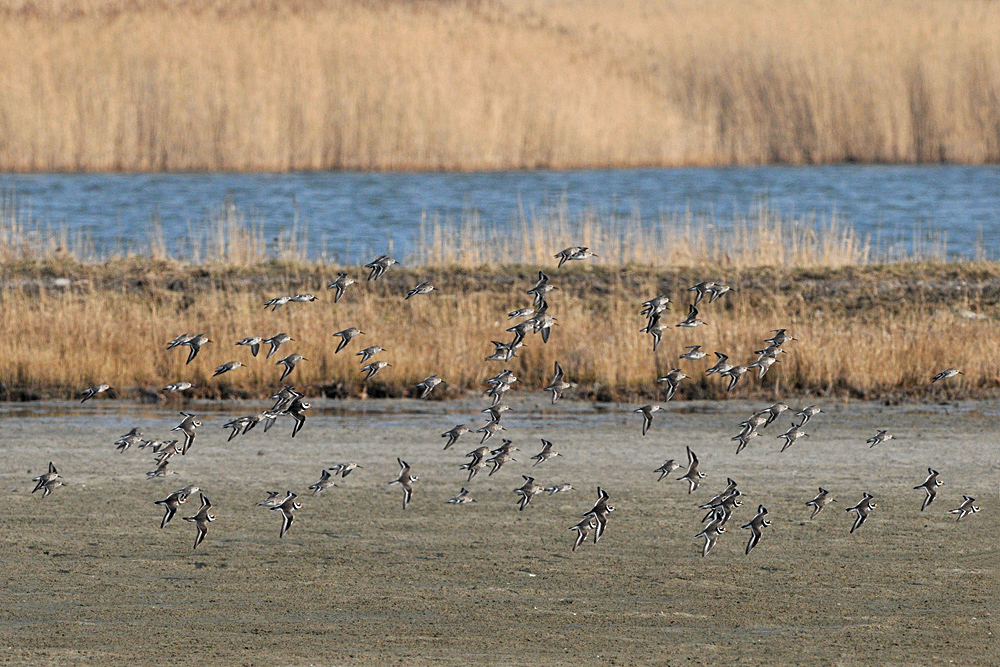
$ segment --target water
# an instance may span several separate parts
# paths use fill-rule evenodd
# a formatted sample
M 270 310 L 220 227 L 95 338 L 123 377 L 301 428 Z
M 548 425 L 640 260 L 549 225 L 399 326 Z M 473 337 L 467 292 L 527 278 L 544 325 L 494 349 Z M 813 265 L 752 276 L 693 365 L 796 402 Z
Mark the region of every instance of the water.
M 840 165 L 816 167 L 768 167 L 423 173 L 318 172 L 277 174 L 186 173 L 166 174 L 0 174 L 0 193 L 15 193 L 19 203 L 30 204 L 33 218 L 87 236 L 100 254 L 146 248 L 152 218 L 159 218 L 168 249 L 182 248 L 188 235 L 210 225 L 210 217 L 228 198 L 271 238 L 294 227 L 308 229 L 310 252 L 353 262 L 374 252 L 391 251 L 403 257 L 411 248 L 423 214 L 456 220 L 473 210 L 486 225 L 511 225 L 520 211 L 540 213 L 561 201 L 572 215 L 589 208 L 602 215 L 630 216 L 637 210 L 646 221 L 689 211 L 712 214 L 721 225 L 735 213 L 747 214 L 762 198 L 781 215 L 839 216 L 883 250 L 893 245 L 908 247 L 915 235 L 945 237 L 949 255 L 973 257 L 980 248 L 994 258 L 1000 245 L 1000 166 L 868 166 Z

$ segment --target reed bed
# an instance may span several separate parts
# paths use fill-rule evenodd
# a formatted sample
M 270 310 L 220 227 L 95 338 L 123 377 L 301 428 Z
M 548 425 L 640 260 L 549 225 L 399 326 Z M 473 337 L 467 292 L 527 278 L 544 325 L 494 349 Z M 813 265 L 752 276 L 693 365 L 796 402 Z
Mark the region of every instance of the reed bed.
M 122 170 L 463 169 L 838 162 L 997 161 L 1000 157 L 1000 4 L 987 0 L 844 0 L 833 4 L 822 0 L 681 0 L 421 2 L 383 0 L 0 0 L 0 170 Z

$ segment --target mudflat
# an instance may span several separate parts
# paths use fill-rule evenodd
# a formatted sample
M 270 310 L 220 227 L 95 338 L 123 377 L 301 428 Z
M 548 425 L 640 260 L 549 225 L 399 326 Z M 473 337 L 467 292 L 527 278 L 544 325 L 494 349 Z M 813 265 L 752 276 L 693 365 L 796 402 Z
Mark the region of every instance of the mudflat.
M 84 405 L 48 403 L 0 408 L 0 581 L 0 664 L 502 665 L 992 665 L 1000 662 L 1000 646 L 993 630 L 1000 603 L 997 488 L 1000 481 L 1000 403 L 986 401 L 886 407 L 875 403 L 835 403 L 803 428 L 810 434 L 782 453 L 776 436 L 791 423 L 788 412 L 736 457 L 736 424 L 762 405 L 735 401 L 671 403 L 642 438 L 639 418 L 626 405 L 561 402 L 554 407 L 534 395 L 517 397 L 503 422 L 520 452 L 494 476 L 482 471 L 469 485 L 459 467 L 480 439 L 470 432 L 445 452 L 440 434 L 458 423 L 482 422 L 472 401 L 315 401 L 304 429 L 292 440 L 290 420 L 279 421 L 266 435 L 260 428 L 227 443 L 224 420 L 259 409 L 246 403 L 190 405 L 206 421 L 189 453 L 170 462 L 178 474 L 148 481 L 144 473 L 154 467 L 148 451 L 115 452 L 113 441 L 135 425 L 150 437 L 165 438 L 181 418 L 171 409 L 105 401 Z M 725 487 L 727 476 L 736 479 L 745 497 L 711 555 L 701 557 L 701 504 Z M 202 545 L 193 551 L 195 526 L 180 519 L 198 511 L 193 497 L 162 531 L 156 501 L 188 483 L 200 486 L 218 515 Z M 571 527 L 596 500 L 598 485 L 609 491 L 615 511 L 599 544 L 590 540 L 573 554 Z M 697 451 L 707 477 L 692 495 L 677 472 L 659 484 L 653 470 L 670 457 L 686 463 L 685 444 Z M 280 514 L 255 505 L 268 490 L 297 492 L 303 507 L 282 540 Z M 514 502 L 524 473 L 545 486 L 569 481 L 575 490 L 537 497 L 520 513 Z M 308 493 L 323 468 L 350 460 L 364 466 L 316 497 Z M 741 529 L 760 503 L 774 522 L 752 554 L 743 555 L 749 531 Z M 400 488 L 386 484 L 398 474 L 397 455 L 410 463 L 418 479 L 410 508 L 403 510 Z M 847 511 L 868 490 L 880 506 L 853 536 Z M 47 498 L 29 491 L 50 460 L 66 481 Z M 937 468 L 944 483 L 934 504 L 920 512 L 927 467 Z M 812 521 L 806 503 L 822 485 L 838 499 Z M 964 493 L 975 497 L 982 511 L 959 522 L 946 511 L 959 506 Z M 530 467 L 543 437 L 564 455 Z M 896 438 L 870 450 L 864 440 L 885 427 Z M 446 504 L 465 485 L 477 503 Z

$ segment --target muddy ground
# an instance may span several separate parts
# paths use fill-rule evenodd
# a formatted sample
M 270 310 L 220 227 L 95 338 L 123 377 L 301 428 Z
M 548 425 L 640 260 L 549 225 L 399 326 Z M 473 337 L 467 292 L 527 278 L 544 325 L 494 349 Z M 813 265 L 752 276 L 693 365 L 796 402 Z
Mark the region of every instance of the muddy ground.
M 190 453 L 172 462 L 179 475 L 147 481 L 150 453 L 114 451 L 113 440 L 134 425 L 163 438 L 180 417 L 160 408 L 107 401 L 89 405 L 45 403 L 0 407 L 0 664 L 402 665 L 803 665 L 990 665 L 1000 663 L 995 621 L 1000 610 L 1000 558 L 995 537 L 1000 527 L 1000 403 L 890 407 L 864 403 L 833 404 L 804 428 L 810 435 L 782 454 L 776 436 L 790 421 L 784 416 L 737 458 L 729 438 L 756 403 L 684 403 L 658 415 L 646 438 L 630 406 L 561 403 L 553 408 L 534 396 L 519 399 L 505 421 L 519 458 L 489 478 L 484 472 L 468 485 L 478 502 L 458 507 L 446 503 L 466 482 L 458 467 L 479 441 L 468 434 L 446 452 L 440 433 L 459 423 L 479 420 L 478 403 L 394 401 L 317 401 L 304 429 L 293 441 L 288 421 L 225 443 L 225 418 L 255 411 L 254 404 L 195 405 L 206 420 Z M 734 477 L 747 497 L 713 554 L 701 557 L 699 505 L 720 490 Z M 198 510 L 193 498 L 164 530 L 154 501 L 192 482 L 211 498 L 217 516 L 204 543 L 192 552 L 195 527 L 179 519 Z M 571 525 L 592 505 L 598 484 L 609 491 L 615 509 L 603 540 L 572 553 Z M 657 482 L 653 470 L 667 458 L 685 459 L 685 444 L 700 454 L 707 479 L 692 496 L 681 481 Z M 298 491 L 303 505 L 289 534 L 279 540 L 279 513 L 253 506 L 269 489 Z M 570 481 L 575 491 L 537 498 L 519 513 L 512 491 L 529 470 L 544 485 Z M 323 467 L 349 459 L 365 466 L 320 496 L 307 495 Z M 744 555 L 748 522 L 759 502 L 768 506 L 773 524 L 751 556 Z M 386 485 L 396 474 L 398 455 L 420 476 L 410 508 L 402 510 L 400 489 Z M 881 506 L 855 535 L 844 510 L 871 491 Z M 29 481 L 53 460 L 67 483 L 44 500 Z M 938 468 L 945 484 L 935 502 L 921 514 L 922 483 L 928 466 Z M 805 504 L 822 484 L 839 499 L 812 522 Z M 963 492 L 975 496 L 983 511 L 958 523 L 946 511 L 959 505 Z M 564 455 L 531 469 L 528 464 L 544 436 Z M 889 428 L 897 438 L 871 450 L 863 442 L 879 428 Z

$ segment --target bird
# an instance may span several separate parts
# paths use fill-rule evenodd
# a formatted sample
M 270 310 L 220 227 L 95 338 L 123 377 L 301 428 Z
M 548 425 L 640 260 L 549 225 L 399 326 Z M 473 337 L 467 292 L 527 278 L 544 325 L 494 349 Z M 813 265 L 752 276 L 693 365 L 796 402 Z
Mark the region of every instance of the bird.
M 598 523 L 594 534 L 594 543 L 597 544 L 604 532 L 606 528 L 608 516 L 615 508 L 608 504 L 609 494 L 602 487 L 597 487 L 599 497 L 592 509 L 587 512 L 583 515 L 584 518 L 591 517 Z
M 336 464 L 328 469 L 336 476 L 339 473 L 342 478 L 346 478 L 354 469 L 363 469 L 363 466 L 353 462 L 349 462 L 351 463 Z
M 272 508 L 282 503 L 284 499 L 279 499 L 280 492 L 276 491 L 267 491 L 267 498 L 255 504 L 255 506 L 260 506 L 268 508 Z
M 754 368 L 759 368 L 758 379 L 762 379 L 773 364 L 778 362 L 777 358 L 773 356 L 767 356 L 763 355 L 755 361 L 747 366 L 747 369 Z
M 981 510 L 979 507 L 974 505 L 975 500 L 976 499 L 967 495 L 963 495 L 964 502 L 957 508 L 949 511 L 950 514 L 959 514 L 957 521 L 959 521 L 967 515 L 977 513 Z
M 861 501 L 856 505 L 845 510 L 856 513 L 856 519 L 851 529 L 850 533 L 854 532 L 864 524 L 868 516 L 878 505 L 870 501 L 875 497 L 872 494 L 865 492 Z
M 923 483 L 912 488 L 916 489 L 923 489 L 926 494 L 922 504 L 921 511 L 925 510 L 933 501 L 937 494 L 937 487 L 944 484 L 939 478 L 939 472 L 931 468 L 928 468 L 928 476 Z
M 512 461 L 517 462 L 513 456 L 512 451 L 516 451 L 517 448 L 513 448 L 509 449 L 494 450 L 494 456 L 484 462 L 494 465 L 489 474 L 491 476 L 502 468 L 505 463 Z M 509 443 L 509 440 L 505 440 L 505 443 Z
M 304 411 L 311 408 L 311 404 L 301 401 L 302 396 L 297 396 L 292 401 L 286 411 L 293 418 L 295 422 L 292 433 L 293 439 L 303 426 L 306 420 Z
M 667 295 L 658 295 L 642 303 L 642 307 L 641 314 L 649 317 L 661 313 L 669 307 L 671 300 Z
M 333 337 L 340 337 L 341 339 L 335 351 L 335 354 L 340 352 L 347 345 L 358 335 L 364 335 L 364 332 L 353 326 L 332 334 Z
M 550 459 L 556 456 L 562 456 L 561 454 L 552 450 L 553 443 L 545 439 L 541 439 L 542 445 L 542 450 L 536 456 L 530 457 L 537 462 L 533 466 L 533 467 Z
M 338 272 L 338 278 L 328 285 L 328 289 L 336 289 L 334 300 L 335 303 L 339 303 L 345 292 L 348 287 L 356 282 L 353 278 L 349 277 L 347 273 L 342 272 Z
M 401 469 L 397 478 L 389 482 L 390 485 L 396 484 L 400 485 L 404 492 L 403 503 L 403 509 L 406 509 L 411 499 L 413 491 L 413 482 L 417 481 L 419 477 L 411 475 L 411 470 L 410 465 L 397 456 L 397 461 Z
M 801 418 L 803 420 L 800 422 L 799 427 L 803 426 L 813 417 L 823 412 L 817 405 L 811 405 L 804 408 L 794 415 Z
M 955 368 L 948 368 L 936 374 L 932 379 L 932 383 L 952 378 L 960 374 L 964 374 L 963 372 Z
M 573 490 L 572 484 L 567 483 L 561 483 L 556 485 L 545 487 L 544 491 L 551 495 L 568 491 Z
M 689 464 L 686 474 L 676 480 L 686 480 L 689 485 L 689 494 L 698 488 L 701 479 L 707 475 L 699 470 L 700 461 L 695 453 L 689 447 L 686 447 Z
M 104 384 L 99 384 L 82 391 L 83 398 L 80 403 L 85 402 L 93 397 L 110 390 L 110 385 Z
M 278 333 L 270 338 L 262 340 L 262 343 L 266 343 L 271 347 L 265 358 L 268 359 L 272 357 L 283 344 L 294 340 L 285 333 Z
M 829 504 L 836 501 L 836 499 L 830 496 L 829 492 L 822 487 L 819 487 L 817 495 L 811 500 L 805 503 L 808 506 L 812 506 L 813 510 L 809 518 L 813 519 Z
M 166 470 L 170 462 L 170 456 L 165 456 L 157 459 L 157 467 L 153 470 L 146 472 L 147 479 L 153 479 L 167 476 L 173 474 L 177 474 L 175 470 Z
M 522 486 L 513 491 L 519 495 L 519 511 L 522 511 L 530 502 L 536 494 L 544 490 L 543 487 L 534 483 L 534 478 L 527 475 L 521 475 L 525 482 Z
M 489 451 L 488 447 L 482 446 L 466 455 L 468 458 L 472 458 L 472 461 L 461 465 L 460 469 L 468 470 L 469 472 L 467 483 L 470 482 L 487 463 L 485 456 Z
M 581 544 L 585 542 L 590 533 L 597 528 L 598 524 L 596 520 L 592 517 L 585 517 L 580 521 L 569 529 L 577 532 L 572 551 L 575 552 Z
M 395 260 L 387 255 L 380 255 L 371 262 L 365 265 L 365 268 L 369 268 L 370 272 L 367 278 L 368 281 L 376 280 L 383 275 L 389 266 L 399 263 Z
M 262 337 L 246 337 L 236 342 L 235 345 L 240 346 L 246 346 L 250 347 L 253 356 L 257 358 L 260 348 L 260 346 L 263 341 Z
M 297 364 L 301 361 L 308 360 L 308 359 L 296 353 L 292 353 L 275 363 L 275 365 L 283 365 L 284 367 L 283 371 L 279 379 L 279 382 L 284 381 L 287 376 L 295 369 Z
M 564 378 L 564 373 L 562 368 L 557 360 L 554 369 L 554 376 L 549 385 L 544 388 L 544 391 L 548 391 L 552 392 L 551 404 L 555 404 L 556 402 L 566 390 L 576 386 L 575 384 L 566 382 Z
M 446 437 L 448 440 L 444 447 L 444 451 L 448 449 L 464 434 L 472 431 L 464 424 L 460 424 L 441 434 L 441 437 Z
M 786 432 L 776 437 L 779 439 L 784 439 L 785 442 L 780 451 L 783 452 L 800 438 L 803 437 L 808 437 L 808 434 L 800 430 L 799 427 L 793 424 Z
M 190 347 L 189 355 L 186 364 L 190 364 L 198 354 L 203 346 L 211 342 L 212 342 L 205 334 L 197 334 L 181 344 Z
M 713 285 L 705 290 L 710 294 L 709 303 L 712 303 L 725 294 L 732 290 L 730 286 L 719 283 L 714 283 Z
M 432 390 L 444 381 L 436 375 L 432 375 L 427 377 L 416 385 L 417 388 L 421 389 L 420 399 L 425 399 L 430 394 Z
M 384 368 L 392 366 L 388 362 L 379 360 L 369 363 L 361 368 L 360 371 L 367 374 L 362 380 L 366 382 L 376 375 L 380 371 Z
M 711 288 L 714 287 L 715 283 L 711 281 L 702 281 L 695 285 L 692 286 L 687 290 L 696 292 L 693 304 L 696 307 L 708 293 Z
M 172 431 L 181 431 L 184 437 L 184 443 L 181 450 L 183 456 L 193 444 L 196 436 L 195 429 L 201 426 L 202 422 L 196 419 L 195 415 L 183 411 L 179 413 L 185 417 L 180 424 L 170 430 Z
M 273 511 L 279 511 L 282 515 L 283 519 L 281 528 L 279 534 L 279 538 L 283 538 L 290 528 L 294 520 L 294 512 L 301 509 L 302 505 L 294 500 L 298 495 L 288 491 L 285 499 L 279 504 L 270 508 Z
M 242 362 L 236 361 L 231 361 L 223 364 L 217 367 L 214 372 L 213 377 L 232 371 L 239 368 L 243 366 Z
M 893 439 L 894 436 L 886 430 L 878 430 L 875 436 L 874 436 L 865 441 L 870 444 L 870 449 L 886 441 Z
M 583 260 L 592 257 L 597 257 L 596 253 L 591 252 L 588 247 L 581 247 L 577 246 L 567 248 L 555 254 L 554 257 L 560 259 L 557 268 L 562 267 L 567 261 Z
M 171 393 L 182 392 L 195 386 L 192 383 L 184 381 L 180 381 L 168 385 L 164 387 L 164 391 Z
M 289 302 L 301 303 L 312 302 L 319 300 L 315 295 L 306 293 L 302 294 L 298 294 L 290 298 Z
M 227 443 L 237 436 L 245 432 L 248 424 L 251 420 L 251 417 L 239 417 L 223 425 L 223 428 L 228 428 L 232 430 L 227 440 Z
M 206 497 L 204 493 L 200 493 L 201 507 L 195 515 L 190 517 L 183 517 L 183 520 L 196 523 L 197 529 L 197 533 L 193 548 L 196 549 L 202 542 L 208 531 L 208 525 L 216 520 L 216 516 L 208 513 L 212 506 L 210 500 Z
M 52 490 L 64 484 L 63 483 L 53 462 L 50 462 L 48 466 L 48 472 L 31 479 L 37 483 L 31 493 L 33 493 L 41 489 L 43 490 L 43 498 L 48 496 Z
M 551 331 L 551 327 L 557 324 L 556 318 L 546 313 L 536 315 L 530 320 L 534 333 L 540 333 L 543 343 L 547 343 L 549 339 Z
M 407 300 L 416 295 L 421 295 L 428 294 L 436 288 L 433 285 L 426 281 L 420 283 L 413 288 L 409 290 L 403 300 Z
M 679 369 L 674 368 L 664 376 L 657 380 L 658 383 L 667 383 L 667 389 L 665 399 L 663 400 L 668 401 L 673 397 L 680 382 L 682 380 L 689 377 Z
M 141 429 L 137 428 L 131 428 L 129 432 L 120 437 L 115 443 L 117 451 L 123 452 L 130 448 L 134 444 L 138 445 L 138 443 L 143 442 Z
M 661 320 L 660 314 L 651 316 L 646 326 L 639 332 L 648 333 L 653 339 L 653 352 L 657 350 L 662 338 L 663 332 L 665 330 L 666 326 Z
M 790 409 L 788 405 L 778 402 L 765 409 L 762 413 L 766 413 L 766 420 L 763 426 L 768 426 L 782 413 Z
M 313 493 L 314 496 L 322 492 L 332 486 L 338 486 L 333 480 L 333 476 L 328 469 L 321 470 L 321 479 L 316 483 L 308 487 Z
M 700 345 L 686 346 L 688 351 L 680 356 L 681 359 L 695 360 L 699 360 L 708 355 L 702 350 Z
M 705 543 L 703 547 L 703 557 L 706 557 L 714 547 L 721 535 L 727 531 L 720 518 L 711 521 L 700 533 L 695 535 L 695 538 L 701 537 L 705 537 Z
M 469 496 L 469 491 L 464 487 L 462 487 L 459 493 L 452 498 L 447 501 L 448 504 L 467 504 L 472 503 L 477 501 Z
M 558 289 L 554 286 L 548 284 L 550 278 L 543 272 L 539 270 L 539 278 L 535 285 L 530 289 L 525 292 L 534 297 L 533 307 L 537 310 L 545 303 L 545 294 L 553 290 Z
M 360 361 L 361 364 L 365 364 L 375 355 L 386 350 L 377 344 L 363 349 L 354 355 L 363 357 Z
M 507 312 L 508 319 L 527 318 L 532 317 L 535 313 L 535 309 L 530 307 L 526 307 Z
M 696 327 L 703 324 L 706 324 L 706 322 L 698 318 L 698 311 L 694 305 L 689 305 L 689 309 L 687 317 L 681 322 L 675 325 L 677 327 L 684 327 L 689 328 Z
M 746 547 L 745 554 L 749 555 L 750 551 L 757 545 L 761 538 L 763 528 L 771 526 L 771 522 L 765 518 L 769 512 L 763 505 L 759 505 L 756 515 L 746 524 L 740 527 L 743 529 L 748 529 L 752 532 Z
M 196 334 L 181 334 L 167 344 L 167 348 L 168 350 L 178 346 L 184 345 L 193 338 Z
M 499 404 L 492 405 L 480 411 L 481 413 L 488 414 L 491 422 L 500 422 L 503 413 L 512 410 L 507 404 Z
M 645 436 L 653 421 L 653 413 L 662 410 L 662 406 L 651 404 L 649 405 L 645 405 L 634 410 L 633 413 L 639 413 L 643 416 L 642 435 Z
M 770 332 L 774 334 L 771 338 L 766 338 L 764 342 L 770 343 L 776 346 L 781 346 L 788 342 L 799 340 L 786 333 L 787 329 L 777 329 Z
M 277 309 L 286 304 L 292 299 L 288 296 L 281 296 L 270 299 L 264 303 L 264 309 L 271 308 L 272 313 L 277 310 Z
M 481 440 L 481 444 L 484 443 L 492 437 L 496 433 L 501 430 L 507 430 L 498 422 L 494 422 L 490 421 L 482 427 L 476 430 L 477 433 L 482 433 L 484 434 Z
M 658 482 L 663 480 L 675 471 L 682 467 L 680 464 L 676 463 L 674 459 L 668 459 L 662 466 L 653 472 L 661 474 L 657 480 Z
M 730 379 L 729 384 L 727 387 L 727 391 L 731 391 L 747 371 L 747 367 L 742 365 L 738 365 L 717 373 L 721 376 L 728 376 Z
M 161 529 L 165 527 L 174 516 L 180 504 L 185 504 L 188 497 L 181 492 L 175 491 L 162 500 L 157 501 L 153 504 L 159 505 L 164 507 L 165 513 L 161 521 Z
M 717 362 L 711 367 L 705 370 L 705 374 L 708 375 L 726 372 L 733 367 L 728 362 L 729 356 L 716 351 L 714 353 L 717 358 Z

